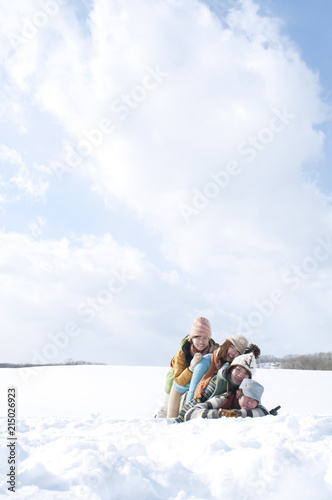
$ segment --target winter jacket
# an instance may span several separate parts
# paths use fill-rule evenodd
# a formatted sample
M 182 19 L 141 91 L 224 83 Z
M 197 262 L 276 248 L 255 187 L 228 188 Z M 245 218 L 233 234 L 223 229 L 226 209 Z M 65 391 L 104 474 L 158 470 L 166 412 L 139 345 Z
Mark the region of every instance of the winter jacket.
M 227 399 L 224 394 L 219 396 L 215 396 L 206 402 L 198 404 L 189 409 L 184 416 L 184 421 L 188 421 L 192 419 L 199 418 L 207 418 L 209 419 L 214 418 L 219 418 L 219 410 L 220 406 L 227 401 Z M 232 410 L 236 413 L 241 417 L 261 417 L 269 414 L 269 412 L 263 405 L 259 404 L 253 410 L 237 409 Z M 239 405 L 234 404 L 230 407 L 232 408 Z M 234 401 L 236 403 L 237 399 L 236 397 Z
M 170 363 L 171 367 L 172 367 L 174 376 L 174 380 L 178 385 L 182 386 L 186 386 L 190 381 L 193 373 L 189 369 L 189 363 L 185 360 L 184 349 L 185 345 L 189 338 L 189 334 L 180 342 L 180 348 L 172 359 Z M 210 341 L 210 353 L 218 346 L 212 338 Z
M 239 386 L 236 385 L 232 382 L 230 372 L 229 374 L 228 368 L 230 365 L 229 363 L 225 363 L 215 376 L 211 378 L 211 379 L 206 388 L 203 390 L 200 398 L 194 399 L 185 404 L 179 415 L 175 420 L 176 423 L 180 423 L 184 421 L 184 417 L 187 411 L 191 408 L 212 398 L 213 396 L 222 394 L 226 392 L 231 393 L 235 393 Z
M 170 363 L 173 371 L 173 378 L 176 383 L 182 386 L 189 384 L 193 373 L 189 369 L 189 365 L 186 361 L 181 347 L 172 359 Z

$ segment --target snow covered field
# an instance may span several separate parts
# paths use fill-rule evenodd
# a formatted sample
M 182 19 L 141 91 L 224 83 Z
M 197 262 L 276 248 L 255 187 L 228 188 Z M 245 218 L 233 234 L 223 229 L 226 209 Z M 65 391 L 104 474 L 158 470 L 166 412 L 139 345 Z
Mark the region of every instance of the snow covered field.
M 258 369 L 256 379 L 266 387 L 262 402 L 269 409 L 281 404 L 279 415 L 253 419 L 196 420 L 176 425 L 170 420 L 159 420 L 152 418 L 163 397 L 164 377 L 168 367 L 138 367 L 90 366 L 86 365 L 19 369 L 0 369 L 1 387 L 0 408 L 1 412 L 0 497 L 30 500 L 211 500 L 234 498 L 238 500 L 262 499 L 285 500 L 330 500 L 332 496 L 332 372 Z M 9 441 L 7 425 L 7 390 L 13 386 L 17 389 L 17 441 Z M 15 454 L 16 480 L 15 493 L 8 491 L 9 456 L 12 442 Z

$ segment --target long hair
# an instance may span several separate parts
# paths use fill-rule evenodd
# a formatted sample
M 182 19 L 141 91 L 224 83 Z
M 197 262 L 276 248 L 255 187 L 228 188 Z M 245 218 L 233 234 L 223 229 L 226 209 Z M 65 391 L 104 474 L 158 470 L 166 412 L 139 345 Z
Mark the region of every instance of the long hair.
M 226 340 L 221 346 L 212 353 L 211 361 L 211 365 L 198 384 L 195 391 L 194 398 L 200 398 L 202 392 L 208 384 L 210 380 L 217 372 L 226 362 L 227 352 L 230 346 L 234 346 L 230 340 Z
M 191 342 L 187 339 L 182 348 L 183 355 L 188 366 L 189 366 L 193 356 L 191 353 Z
M 226 363 L 227 357 L 227 353 L 230 346 L 235 347 L 230 340 L 226 340 L 217 350 L 216 357 L 216 362 L 218 363 L 219 367 L 218 369 L 220 369 L 222 365 Z M 215 373 L 212 375 L 213 376 Z
M 199 352 L 193 345 L 192 340 L 188 338 L 183 345 L 182 348 L 183 355 L 186 362 L 189 367 L 191 361 L 193 357 L 193 352 Z M 202 353 L 203 355 L 208 353 L 210 349 L 212 344 L 211 339 L 210 339 L 208 344 L 206 348 L 204 349 Z

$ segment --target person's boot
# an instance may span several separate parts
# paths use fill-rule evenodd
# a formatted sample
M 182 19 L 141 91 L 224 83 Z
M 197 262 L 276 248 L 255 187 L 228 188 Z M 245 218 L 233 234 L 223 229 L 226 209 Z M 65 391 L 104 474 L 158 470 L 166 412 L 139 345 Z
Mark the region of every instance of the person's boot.
M 160 408 L 158 410 L 154 417 L 155 418 L 167 418 L 168 405 L 169 399 L 169 394 L 165 392 L 165 396 L 164 401 Z

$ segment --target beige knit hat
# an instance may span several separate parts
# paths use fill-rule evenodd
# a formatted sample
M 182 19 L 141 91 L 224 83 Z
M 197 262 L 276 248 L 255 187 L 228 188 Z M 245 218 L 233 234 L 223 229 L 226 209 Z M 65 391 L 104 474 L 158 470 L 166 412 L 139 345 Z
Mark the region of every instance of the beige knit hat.
M 248 342 L 246 338 L 242 335 L 238 334 L 234 334 L 236 335 L 226 337 L 226 340 L 229 340 L 234 346 L 240 354 L 243 354 L 248 346 Z
M 189 338 L 193 338 L 193 337 L 198 335 L 205 336 L 209 338 L 211 338 L 211 327 L 210 322 L 207 318 L 203 317 L 196 317 L 192 325 L 190 333 Z

